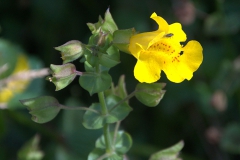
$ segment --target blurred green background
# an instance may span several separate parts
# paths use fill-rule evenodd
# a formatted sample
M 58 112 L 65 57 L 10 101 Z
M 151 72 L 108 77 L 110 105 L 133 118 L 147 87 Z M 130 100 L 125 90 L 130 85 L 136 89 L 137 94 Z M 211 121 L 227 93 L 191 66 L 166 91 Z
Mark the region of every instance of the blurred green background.
M 184 139 L 185 145 L 180 155 L 184 160 L 240 160 L 240 46 L 240 0 L 192 0 L 104 0 L 60 0 L 56 1 L 46 0 L 0 0 L 0 24 L 1 28 L 0 37 L 11 43 L 6 49 L 18 48 L 15 52 L 21 52 L 28 56 L 30 64 L 34 64 L 32 68 L 45 68 L 53 64 L 61 64 L 60 54 L 53 47 L 59 46 L 70 40 L 79 40 L 86 44 L 91 33 L 85 23 L 91 22 L 97 22 L 99 14 L 103 16 L 108 7 L 119 28 L 124 29 L 135 27 L 140 32 L 156 30 L 158 26 L 149 17 L 154 11 L 170 23 L 179 22 L 183 24 L 183 29 L 187 34 L 188 40 L 197 40 L 202 44 L 204 59 L 202 65 L 194 74 L 192 80 L 177 84 L 168 81 L 163 72 L 160 81 L 167 83 L 165 96 L 158 106 L 154 108 L 150 108 L 143 105 L 134 98 L 129 103 L 134 109 L 122 123 L 121 127 L 132 135 L 134 144 L 127 156 L 132 160 L 148 159 L 151 154 L 161 149 L 166 148 Z M 68 111 L 63 111 L 51 122 L 44 124 L 37 124 L 31 121 L 31 117 L 28 112 L 17 100 L 21 98 L 31 98 L 42 95 L 50 95 L 56 97 L 61 103 L 73 106 L 89 106 L 92 101 L 97 102 L 97 96 L 90 97 L 88 92 L 79 87 L 77 79 L 65 89 L 55 92 L 55 86 L 43 78 L 33 80 L 26 90 L 20 95 L 13 97 L 8 103 L 8 109 L 0 109 L 0 160 L 7 160 L 21 159 L 26 142 L 36 135 L 39 140 L 39 147 L 42 152 L 35 152 L 40 154 L 44 153 L 43 160 L 85 160 L 88 154 L 94 147 L 95 140 L 101 134 L 101 130 L 85 130 L 81 124 L 82 112 Z M 137 83 L 133 76 L 133 70 L 136 60 L 130 55 L 121 52 L 121 61 L 123 62 L 110 70 L 116 85 L 120 75 L 125 74 L 126 84 L 129 93 L 133 91 Z M 78 70 L 83 71 L 83 65 L 75 61 Z M 8 53 L 8 58 L 11 54 L 12 60 L 16 55 Z M 4 63 L 4 57 L 0 57 L 0 62 Z M 10 64 L 15 65 L 14 60 Z

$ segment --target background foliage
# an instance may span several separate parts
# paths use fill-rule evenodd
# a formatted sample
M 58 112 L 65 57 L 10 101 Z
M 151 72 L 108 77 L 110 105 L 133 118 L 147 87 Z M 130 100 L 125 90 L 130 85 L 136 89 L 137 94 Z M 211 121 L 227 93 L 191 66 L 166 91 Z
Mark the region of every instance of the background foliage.
M 103 1 L 95 0 L 60 0 L 56 1 L 42 0 L 2 0 L 0 4 L 0 15 L 1 37 L 21 47 L 29 57 L 33 57 L 41 62 L 41 67 L 48 67 L 52 64 L 61 64 L 60 53 L 52 48 L 59 46 L 70 40 L 79 40 L 86 44 L 90 35 L 86 22 L 97 22 L 99 13 L 103 16 L 108 6 L 120 30 L 134 27 L 139 31 L 148 31 L 155 30 L 157 26 L 149 17 L 154 12 L 163 17 L 170 23 L 181 22 L 189 40 L 196 39 L 202 44 L 204 57 L 203 63 L 191 81 L 185 81 L 180 84 L 175 84 L 168 81 L 163 73 L 160 81 L 167 83 L 165 96 L 158 106 L 154 108 L 150 108 L 143 105 L 134 98 L 129 102 L 134 109 L 122 124 L 122 128 L 131 134 L 133 138 L 133 146 L 127 156 L 131 159 L 147 159 L 149 155 L 161 149 L 171 146 L 182 139 L 186 143 L 180 155 L 184 160 L 235 160 L 240 159 L 240 66 L 239 48 L 240 44 L 240 34 L 239 30 L 240 24 L 240 1 L 236 0 L 221 1 L 196 0 L 191 1 L 185 0 L 120 0 L 107 0 Z M 51 122 L 44 124 L 39 124 L 32 122 L 26 108 L 19 103 L 8 102 L 14 106 L 10 109 L 0 110 L 0 159 L 17 159 L 18 153 L 22 150 L 27 141 L 31 139 L 37 134 L 34 144 L 39 141 L 40 150 L 44 152 L 44 159 L 70 160 L 81 159 L 86 159 L 87 153 L 91 151 L 96 139 L 102 131 L 85 130 L 81 123 L 81 112 L 69 111 L 63 111 Z M 78 105 L 88 106 L 98 98 L 94 95 L 91 97 L 88 92 L 79 87 L 77 79 L 65 89 L 55 92 L 55 86 L 42 78 L 25 92 L 36 94 L 25 94 L 25 98 L 31 98 L 36 95 L 50 95 L 56 97 L 60 103 L 74 106 Z M 133 69 L 136 62 L 133 56 L 121 52 L 121 59 L 122 63 L 111 69 L 115 85 L 121 74 L 125 74 L 127 89 L 129 93 L 134 89 L 137 83 L 133 76 Z M 84 66 L 76 61 L 75 63 L 79 70 L 83 70 Z

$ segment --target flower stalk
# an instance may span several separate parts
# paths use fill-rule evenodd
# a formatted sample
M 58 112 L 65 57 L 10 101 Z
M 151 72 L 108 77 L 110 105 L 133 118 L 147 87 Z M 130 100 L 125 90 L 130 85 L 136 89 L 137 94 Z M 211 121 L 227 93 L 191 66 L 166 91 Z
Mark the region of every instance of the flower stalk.
M 106 153 L 110 153 L 112 150 L 111 144 L 111 140 L 109 128 L 109 124 L 106 123 L 103 128 L 103 132 L 106 146 Z M 99 92 L 98 94 L 99 100 L 101 107 L 102 113 L 105 117 L 108 113 L 108 110 L 106 104 L 104 94 L 103 92 Z

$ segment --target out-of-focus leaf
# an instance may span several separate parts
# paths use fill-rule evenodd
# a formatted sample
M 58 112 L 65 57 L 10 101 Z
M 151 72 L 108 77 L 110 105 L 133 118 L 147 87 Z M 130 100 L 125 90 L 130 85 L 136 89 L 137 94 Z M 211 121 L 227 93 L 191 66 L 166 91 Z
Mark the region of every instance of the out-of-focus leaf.
M 37 135 L 35 135 L 31 140 L 26 143 L 25 144 L 19 151 L 18 154 L 18 159 L 21 160 L 42 160 L 44 156 L 44 153 L 39 149 L 39 145 L 40 137 Z
M 40 123 L 45 123 L 52 120 L 52 119 L 56 117 L 59 112 L 61 108 L 60 104 L 59 103 L 54 97 L 48 96 L 43 96 L 35 98 L 34 98 L 22 100 L 19 101 L 28 108 L 29 112 L 32 116 L 32 120 L 35 122 Z
M 105 154 L 105 150 L 104 150 L 97 148 L 93 150 L 89 155 L 87 160 L 96 160 L 101 157 L 103 157 L 101 158 L 105 157 L 104 160 L 123 160 L 123 156 L 121 155 L 119 155 L 115 153 L 108 154 L 110 155 Z
M 181 151 L 184 145 L 184 143 L 185 142 L 181 141 L 176 144 L 166 149 L 160 151 L 156 153 L 152 154 L 149 160 L 181 160 L 178 156 L 180 151 Z
M 122 153 L 122 155 L 128 152 L 132 145 L 132 140 L 131 136 L 127 133 L 123 131 L 118 131 L 116 135 L 116 137 L 114 137 L 114 133 L 111 133 L 111 137 L 113 145 L 114 151 L 115 152 L 116 152 L 121 155 Z M 105 149 L 106 149 L 105 139 L 103 135 L 96 141 L 96 148 Z

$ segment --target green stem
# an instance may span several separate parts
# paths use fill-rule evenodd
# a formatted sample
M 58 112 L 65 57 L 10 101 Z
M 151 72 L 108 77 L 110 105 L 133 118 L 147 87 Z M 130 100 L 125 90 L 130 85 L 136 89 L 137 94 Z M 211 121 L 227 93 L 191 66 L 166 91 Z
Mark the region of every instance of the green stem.
M 118 121 L 116 124 L 114 132 L 113 143 L 115 145 L 116 140 L 119 128 L 121 121 Z
M 103 92 L 99 92 L 98 95 L 99 101 L 101 105 L 102 113 L 102 114 L 107 115 L 108 113 L 108 111 L 105 101 L 104 93 Z
M 109 110 L 109 112 L 110 112 L 120 105 L 134 96 L 135 96 L 136 91 L 134 91 L 126 97 L 120 101 Z
M 109 128 L 109 124 L 106 123 L 103 128 L 103 132 L 106 146 L 106 152 L 109 153 L 112 151 L 111 142 L 111 140 Z M 102 113 L 103 115 L 107 115 L 108 114 L 108 110 L 106 104 L 104 94 L 103 92 L 99 92 L 98 94 L 100 105 L 101 103 L 101 107 Z
M 61 110 L 62 109 L 69 110 L 83 110 L 95 112 L 95 113 L 100 114 L 98 111 L 87 107 L 70 107 L 62 105 L 60 105 Z

